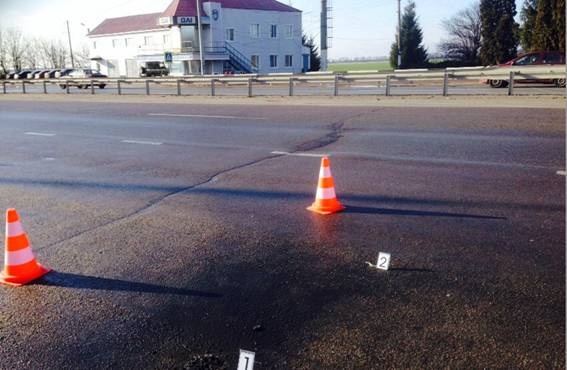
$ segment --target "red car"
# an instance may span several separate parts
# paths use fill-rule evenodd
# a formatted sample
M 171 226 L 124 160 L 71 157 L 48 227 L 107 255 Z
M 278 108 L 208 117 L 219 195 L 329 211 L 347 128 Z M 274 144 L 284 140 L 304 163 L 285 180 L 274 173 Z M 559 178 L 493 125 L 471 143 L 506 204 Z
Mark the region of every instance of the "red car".
M 501 67 L 537 65 L 565 65 L 565 56 L 563 53 L 556 51 L 542 51 L 538 52 L 534 52 L 522 55 L 498 66 Z M 565 87 L 566 82 L 564 77 L 563 79 L 545 80 L 538 79 L 530 80 L 517 80 L 516 83 L 539 83 L 554 84 L 559 87 Z M 490 84 L 491 87 L 496 88 L 505 87 L 508 85 L 508 81 L 504 80 L 487 80 L 486 83 Z

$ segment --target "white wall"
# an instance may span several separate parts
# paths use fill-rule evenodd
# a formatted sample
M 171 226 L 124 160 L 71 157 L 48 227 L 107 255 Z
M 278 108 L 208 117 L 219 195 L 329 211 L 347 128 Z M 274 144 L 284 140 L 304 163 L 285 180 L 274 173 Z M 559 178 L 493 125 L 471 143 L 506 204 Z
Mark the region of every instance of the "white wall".
M 234 28 L 235 36 L 235 41 L 231 43 L 236 49 L 249 58 L 253 55 L 260 55 L 260 60 L 259 73 L 286 72 L 300 73 L 302 69 L 302 44 L 301 40 L 302 32 L 302 17 L 300 12 L 281 12 L 224 8 L 221 15 L 224 29 L 230 28 Z M 250 24 L 260 24 L 260 37 L 256 39 L 251 37 L 250 32 Z M 278 55 L 278 69 L 270 68 L 270 54 Z M 293 35 L 291 39 L 286 38 L 285 33 L 284 26 L 289 24 L 293 26 Z M 293 66 L 289 68 L 284 67 L 285 55 L 293 55 Z M 276 39 L 271 38 L 271 27 L 272 23 L 278 25 L 278 34 Z

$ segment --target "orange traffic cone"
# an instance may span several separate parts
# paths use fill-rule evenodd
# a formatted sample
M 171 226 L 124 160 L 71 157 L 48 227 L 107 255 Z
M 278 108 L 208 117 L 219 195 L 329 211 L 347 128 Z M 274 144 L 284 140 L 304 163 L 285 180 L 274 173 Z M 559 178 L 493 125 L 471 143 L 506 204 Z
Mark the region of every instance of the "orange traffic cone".
M 321 214 L 326 215 L 339 212 L 345 209 L 338 200 L 336 196 L 333 179 L 330 167 L 330 161 L 328 157 L 323 157 L 322 159 L 316 198 L 315 202 L 309 207 L 306 209 Z
M 18 213 L 15 209 L 8 209 L 6 215 L 7 220 L 6 227 L 4 269 L 0 274 L 0 283 L 15 286 L 19 286 L 27 284 L 41 277 L 51 271 L 51 270 L 40 265 L 36 260 L 25 232 L 21 224 Z

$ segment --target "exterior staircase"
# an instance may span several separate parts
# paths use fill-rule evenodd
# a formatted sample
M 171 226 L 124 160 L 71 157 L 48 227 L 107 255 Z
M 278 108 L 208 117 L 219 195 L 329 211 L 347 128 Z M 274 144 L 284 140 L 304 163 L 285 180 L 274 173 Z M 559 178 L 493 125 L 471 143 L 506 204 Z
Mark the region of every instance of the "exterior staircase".
M 258 69 L 257 67 L 252 66 L 249 59 L 230 44 L 231 43 L 225 42 L 225 48 L 226 52 L 229 56 L 230 59 L 227 63 L 231 68 L 235 70 L 235 72 L 250 73 L 257 73 Z

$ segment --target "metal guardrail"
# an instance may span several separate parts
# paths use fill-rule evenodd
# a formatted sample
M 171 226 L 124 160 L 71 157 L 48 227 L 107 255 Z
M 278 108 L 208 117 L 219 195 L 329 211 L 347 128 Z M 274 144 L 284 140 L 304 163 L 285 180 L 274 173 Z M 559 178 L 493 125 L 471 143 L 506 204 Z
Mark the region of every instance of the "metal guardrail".
M 299 84 L 333 84 L 333 95 L 339 95 L 341 84 L 355 84 L 359 82 L 376 83 L 383 83 L 385 88 L 385 95 L 389 96 L 394 82 L 404 82 L 439 81 L 444 96 L 449 95 L 449 85 L 451 81 L 498 80 L 506 81 L 508 88 L 508 95 L 514 95 L 514 81 L 538 79 L 547 80 L 564 80 L 566 76 L 565 66 L 532 66 L 528 67 L 479 67 L 439 70 L 421 70 L 395 71 L 390 73 L 365 71 L 343 73 L 321 72 L 298 74 L 275 73 L 267 75 L 249 74 L 225 76 L 217 75 L 152 78 L 116 78 L 94 79 L 76 79 L 66 78 L 42 80 L 1 80 L 3 94 L 7 94 L 6 85 L 21 85 L 22 93 L 27 93 L 26 85 L 42 85 L 44 94 L 48 93 L 47 86 L 53 84 L 61 86 L 69 95 L 71 86 L 80 86 L 91 89 L 91 94 L 95 94 L 95 85 L 102 84 L 116 86 L 119 95 L 122 95 L 124 85 L 140 84 L 145 85 L 146 95 L 151 95 L 151 85 L 157 85 L 176 86 L 178 95 L 182 95 L 182 86 L 193 85 L 201 87 L 206 86 L 210 87 L 210 95 L 215 97 L 217 84 L 232 86 L 248 86 L 248 96 L 253 96 L 253 84 L 268 85 L 289 85 L 289 96 L 294 95 L 294 85 Z

